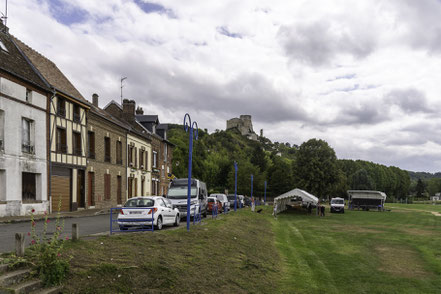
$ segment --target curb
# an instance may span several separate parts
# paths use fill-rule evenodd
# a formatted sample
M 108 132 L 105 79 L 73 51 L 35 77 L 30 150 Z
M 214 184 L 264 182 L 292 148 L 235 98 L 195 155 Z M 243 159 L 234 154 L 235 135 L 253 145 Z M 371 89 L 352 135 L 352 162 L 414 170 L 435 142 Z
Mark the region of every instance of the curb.
M 90 214 L 70 214 L 72 215 L 66 214 L 61 214 L 59 219 L 72 218 L 88 217 L 93 216 L 110 214 L 110 210 L 106 209 L 104 209 Z M 0 224 L 8 224 L 17 223 L 30 222 L 31 218 L 29 217 L 30 218 L 26 218 L 8 219 L 6 220 L 0 219 Z M 39 215 L 34 217 L 35 222 L 36 221 L 40 221 L 45 220 L 45 219 L 44 215 Z M 57 217 L 57 215 L 49 215 L 47 219 L 51 220 L 55 220 Z

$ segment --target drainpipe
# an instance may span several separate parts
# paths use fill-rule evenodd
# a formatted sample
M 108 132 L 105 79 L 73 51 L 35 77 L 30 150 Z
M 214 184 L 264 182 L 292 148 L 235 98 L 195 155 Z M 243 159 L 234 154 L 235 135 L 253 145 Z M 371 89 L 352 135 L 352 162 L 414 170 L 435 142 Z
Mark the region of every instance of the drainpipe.
M 51 180 L 52 174 L 52 162 L 51 158 L 52 152 L 51 147 L 52 149 L 52 144 L 53 140 L 56 121 L 56 118 L 54 118 L 54 125 L 51 132 L 50 125 L 51 127 L 51 108 L 53 105 L 53 98 L 55 97 L 56 93 L 55 89 L 53 87 L 53 93 L 51 99 L 50 97 L 49 107 L 48 112 L 49 110 L 49 129 L 50 133 L 49 154 L 49 188 L 48 186 L 49 194 L 49 213 L 53 213 L 52 200 L 52 178 Z

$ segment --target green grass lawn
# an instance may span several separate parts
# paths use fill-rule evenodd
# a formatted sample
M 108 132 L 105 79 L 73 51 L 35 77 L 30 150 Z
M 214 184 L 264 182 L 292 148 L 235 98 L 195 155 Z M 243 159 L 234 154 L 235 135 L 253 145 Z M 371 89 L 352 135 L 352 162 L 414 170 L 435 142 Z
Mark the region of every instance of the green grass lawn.
M 302 214 L 292 211 L 281 214 L 274 225 L 277 239 L 277 246 L 283 256 L 284 274 L 279 289 L 279 293 L 441 293 L 441 218 L 427 213 L 402 210 L 393 210 L 389 212 L 348 211 L 344 214 L 329 214 L 324 218 Z
M 435 216 L 430 213 L 405 209 L 394 209 L 390 212 L 347 211 L 343 214 L 328 214 L 323 218 L 294 211 L 281 213 L 276 221 L 271 216 L 271 207 L 265 207 L 261 214 L 253 214 L 248 210 L 232 213 L 217 220 L 206 220 L 203 225 L 196 226 L 188 233 L 184 227 L 174 230 L 119 235 L 67 244 L 66 254 L 71 255 L 72 270 L 64 291 L 68 293 L 441 293 L 441 216 Z
M 425 210 L 430 211 L 441 212 L 441 205 L 439 204 L 435 205 L 431 204 L 410 204 L 390 203 L 386 203 L 386 208 L 390 208 L 394 209 L 399 208 L 405 209 L 420 210 Z

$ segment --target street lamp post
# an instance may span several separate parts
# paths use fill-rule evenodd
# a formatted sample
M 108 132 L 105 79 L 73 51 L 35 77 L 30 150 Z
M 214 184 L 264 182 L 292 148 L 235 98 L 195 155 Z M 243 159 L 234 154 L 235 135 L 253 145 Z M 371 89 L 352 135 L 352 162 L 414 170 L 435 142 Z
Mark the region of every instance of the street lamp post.
M 187 201 L 187 231 L 191 230 L 190 229 L 190 217 L 191 197 L 191 184 L 192 162 L 192 158 L 193 140 L 193 136 L 194 134 L 196 141 L 198 138 L 198 126 L 196 121 L 195 120 L 192 124 L 190 116 L 187 112 L 184 117 L 184 128 L 186 132 L 189 132 L 189 151 L 188 174 L 188 178 Z
M 253 176 L 251 173 L 251 198 L 253 198 Z
M 234 210 L 236 213 L 237 207 L 237 176 L 238 168 L 236 160 L 234 163 L 235 173 L 235 195 Z

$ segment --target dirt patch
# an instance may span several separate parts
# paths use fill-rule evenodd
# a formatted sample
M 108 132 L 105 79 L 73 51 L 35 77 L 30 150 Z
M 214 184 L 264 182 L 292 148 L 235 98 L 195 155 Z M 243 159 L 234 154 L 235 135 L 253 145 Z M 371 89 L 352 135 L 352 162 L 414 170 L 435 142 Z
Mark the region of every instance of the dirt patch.
M 379 270 L 393 275 L 394 276 L 408 278 L 421 278 L 426 277 L 431 274 L 424 269 L 424 263 L 422 259 L 416 251 L 408 247 L 402 246 L 376 246 L 375 250 L 379 256 L 380 262 Z
M 411 235 L 420 236 L 431 236 L 439 233 L 435 231 L 424 230 L 413 228 L 406 228 L 401 230 L 402 232 L 407 233 Z
M 441 216 L 441 213 L 437 212 L 430 212 L 434 215 L 437 216 Z

